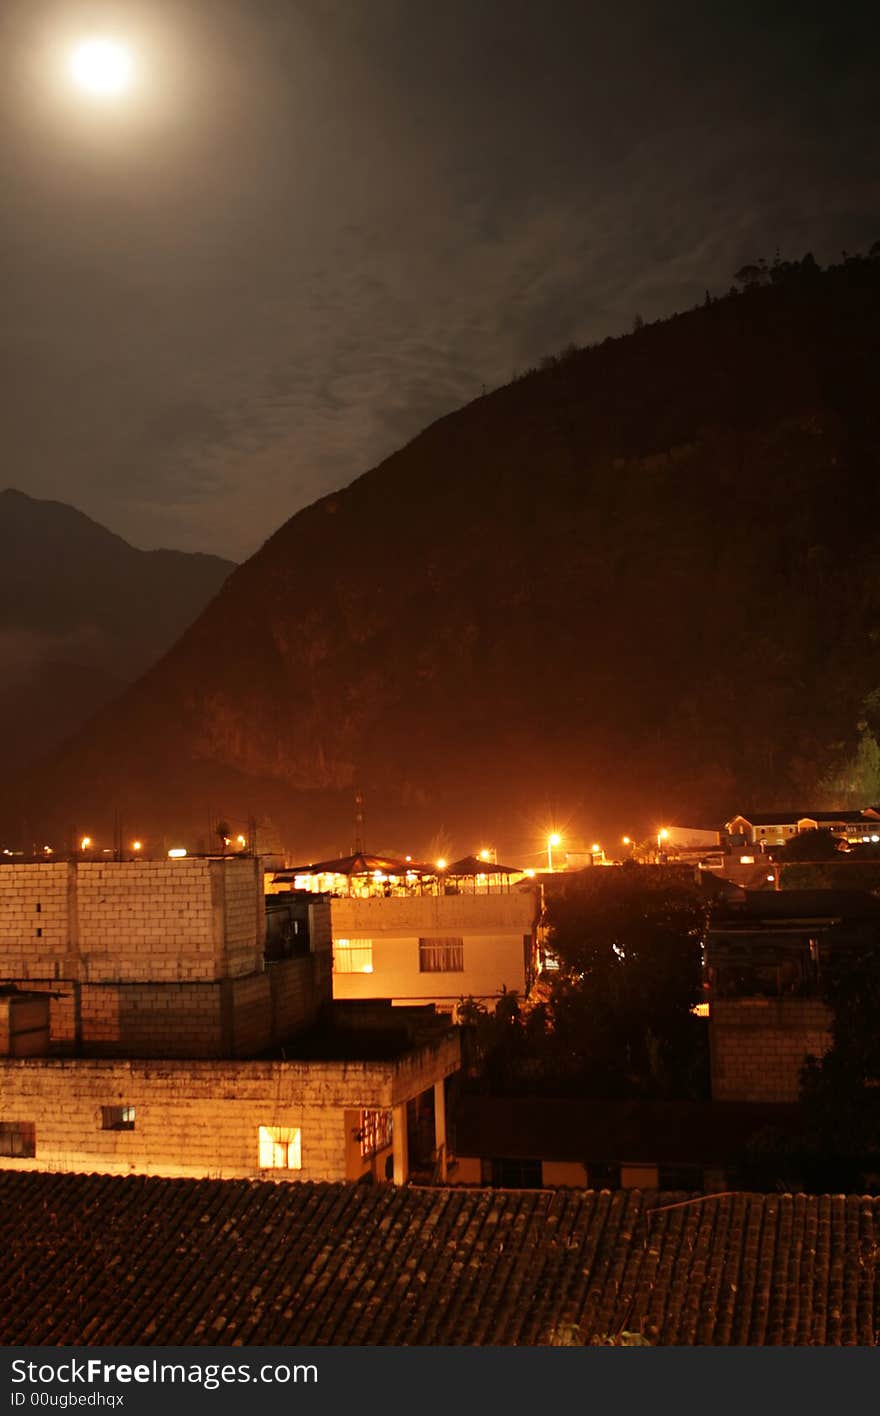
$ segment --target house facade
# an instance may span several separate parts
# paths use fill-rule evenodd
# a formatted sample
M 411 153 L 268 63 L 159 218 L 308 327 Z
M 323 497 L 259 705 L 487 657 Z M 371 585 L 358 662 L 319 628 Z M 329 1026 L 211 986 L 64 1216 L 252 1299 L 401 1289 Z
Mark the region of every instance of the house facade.
M 724 835 L 729 845 L 735 848 L 749 846 L 761 848 L 778 847 L 801 832 L 823 829 L 852 841 L 866 841 L 880 834 L 880 809 L 870 807 L 857 811 L 818 811 L 770 813 L 753 813 L 735 816 L 725 823 Z
M 537 934 L 541 911 L 539 886 L 522 884 L 505 893 L 462 893 L 403 897 L 333 898 L 330 902 L 333 962 L 333 994 L 336 999 L 383 998 L 396 1004 L 429 1003 L 451 1013 L 461 999 L 472 997 L 491 1007 L 504 990 L 527 993 L 537 969 Z

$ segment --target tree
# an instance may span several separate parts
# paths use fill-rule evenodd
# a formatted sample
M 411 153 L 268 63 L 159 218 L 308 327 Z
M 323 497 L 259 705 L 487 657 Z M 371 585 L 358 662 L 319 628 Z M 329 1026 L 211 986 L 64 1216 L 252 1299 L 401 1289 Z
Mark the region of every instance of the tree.
M 735 274 L 733 278 L 736 284 L 740 286 L 745 290 L 769 283 L 770 275 L 765 258 L 760 258 L 756 263 L 743 265 Z
M 560 884 L 548 898 L 549 946 L 558 958 L 559 969 L 544 1013 L 557 1068 L 580 1079 L 595 1095 L 664 1096 L 706 1094 L 705 1028 L 692 1009 L 702 997 L 702 945 L 708 908 L 697 887 L 650 867 L 586 872 Z
M 839 857 L 840 838 L 827 829 L 814 829 L 799 833 L 787 840 L 778 853 L 779 860 L 784 863 L 793 861 L 804 862 L 833 860 Z
M 822 997 L 832 1011 L 832 1045 L 823 1058 L 809 1057 L 802 1073 L 801 1098 L 806 1111 L 805 1166 L 812 1188 L 863 1192 L 880 1190 L 880 1033 L 875 1025 L 880 1012 L 880 938 L 858 949 L 842 947 L 828 952 L 822 973 Z
M 818 792 L 821 800 L 830 802 L 836 807 L 851 807 L 859 809 L 866 805 L 880 802 L 880 747 L 866 720 L 862 719 L 858 724 L 859 738 L 855 753 L 819 782 Z M 866 703 L 873 702 L 876 695 L 871 695 Z

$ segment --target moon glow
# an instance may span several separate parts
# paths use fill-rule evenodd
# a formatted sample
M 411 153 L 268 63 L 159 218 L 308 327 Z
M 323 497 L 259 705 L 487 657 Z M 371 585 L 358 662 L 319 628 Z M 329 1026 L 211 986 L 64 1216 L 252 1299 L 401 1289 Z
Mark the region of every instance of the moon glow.
M 102 37 L 96 37 L 83 41 L 74 48 L 70 55 L 69 68 L 73 81 L 84 93 L 97 98 L 115 98 L 120 96 L 130 87 L 134 66 L 131 53 L 124 45 L 113 39 Z

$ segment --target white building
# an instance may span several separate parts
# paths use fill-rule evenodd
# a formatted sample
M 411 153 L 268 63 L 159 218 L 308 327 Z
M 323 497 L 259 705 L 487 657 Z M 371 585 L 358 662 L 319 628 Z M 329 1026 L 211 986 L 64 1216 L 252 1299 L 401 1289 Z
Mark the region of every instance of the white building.
M 332 898 L 333 999 L 383 998 L 396 1003 L 434 1003 L 441 1009 L 452 1011 L 461 999 L 472 997 L 491 1007 L 504 990 L 526 994 L 535 976 L 537 930 L 541 913 L 540 888 L 531 882 L 512 887 L 508 893 L 478 894 L 460 893 L 404 897 Z

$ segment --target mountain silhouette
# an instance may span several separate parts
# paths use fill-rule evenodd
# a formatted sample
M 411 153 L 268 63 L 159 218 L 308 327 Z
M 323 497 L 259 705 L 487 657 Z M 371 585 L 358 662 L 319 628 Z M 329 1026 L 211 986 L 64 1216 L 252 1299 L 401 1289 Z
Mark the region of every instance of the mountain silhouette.
M 10 488 L 0 494 L 0 715 L 0 765 L 5 773 L 52 749 L 159 658 L 216 593 L 233 566 L 217 557 L 169 551 L 140 551 L 67 504 L 36 499 Z
M 144 831 L 203 834 L 210 819 L 271 815 L 290 851 L 303 860 L 353 847 L 354 792 L 365 795 L 365 848 L 420 852 L 442 830 L 455 854 L 501 840 L 505 855 L 539 846 L 549 823 L 575 822 L 587 833 L 654 831 L 663 820 L 708 825 L 739 808 L 811 802 L 816 782 L 853 743 L 865 700 L 880 684 L 880 586 L 877 575 L 880 432 L 880 259 L 854 256 L 822 272 L 809 256 L 802 262 L 750 268 L 744 289 L 591 348 L 572 350 L 440 420 L 359 480 L 294 515 L 239 569 L 162 660 L 12 790 L 9 802 L 39 831 L 106 823 L 117 810 Z

